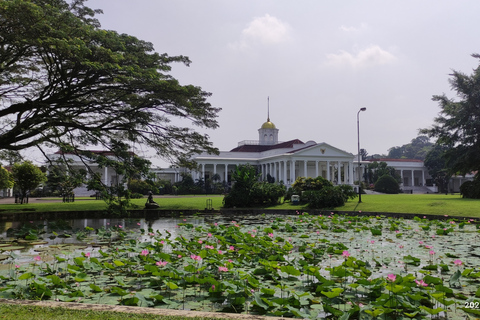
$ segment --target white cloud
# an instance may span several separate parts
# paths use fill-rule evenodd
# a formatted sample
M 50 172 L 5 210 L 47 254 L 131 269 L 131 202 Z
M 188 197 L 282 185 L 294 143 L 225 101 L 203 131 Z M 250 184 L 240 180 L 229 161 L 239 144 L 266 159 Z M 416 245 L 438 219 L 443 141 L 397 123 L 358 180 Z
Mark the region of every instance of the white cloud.
M 383 65 L 392 63 L 396 61 L 397 57 L 391 53 L 381 48 L 377 45 L 374 45 L 353 54 L 343 50 L 336 54 L 327 54 L 327 60 L 326 64 L 330 66 L 349 66 L 355 68 L 363 68 L 370 67 L 378 65 Z
M 357 33 L 366 30 L 368 27 L 369 26 L 365 23 L 361 23 L 359 27 L 346 26 L 342 25 L 339 29 L 342 31 L 349 33 Z
M 290 26 L 286 23 L 275 17 L 266 14 L 266 16 L 254 18 L 242 31 L 240 40 L 232 44 L 231 47 L 238 49 L 247 49 L 257 44 L 266 45 L 274 45 L 286 42 L 290 40 Z

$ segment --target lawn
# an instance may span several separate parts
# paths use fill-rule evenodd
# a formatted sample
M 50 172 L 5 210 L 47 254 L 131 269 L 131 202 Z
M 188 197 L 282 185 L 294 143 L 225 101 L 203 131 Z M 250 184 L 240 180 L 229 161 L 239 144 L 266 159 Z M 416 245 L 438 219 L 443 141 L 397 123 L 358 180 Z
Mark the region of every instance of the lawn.
M 415 213 L 423 215 L 445 215 L 461 217 L 480 217 L 480 200 L 474 199 L 464 199 L 458 194 L 453 195 L 437 194 L 401 194 L 391 195 L 378 194 L 374 195 L 362 195 L 362 203 L 358 203 L 358 198 L 348 201 L 344 206 L 333 209 L 337 211 L 354 211 L 388 213 Z M 52 198 L 47 199 L 23 205 L 11 203 L 0 204 L 0 213 L 11 212 L 17 212 L 23 210 L 34 210 L 38 212 L 103 210 L 107 207 L 103 201 L 89 198 L 79 198 L 73 203 L 64 203 Z M 162 210 L 204 210 L 208 199 L 212 199 L 212 207 L 217 210 L 222 208 L 223 195 L 193 195 L 191 196 L 160 197 L 154 198 Z M 286 202 L 278 205 L 262 208 L 266 210 L 272 209 L 310 211 L 307 207 Z M 144 207 L 147 198 L 131 200 L 140 209 Z
M 87 319 L 94 320 L 126 319 L 133 320 L 152 320 L 156 319 L 171 320 L 197 320 L 220 319 L 222 318 L 189 317 L 160 315 L 156 314 L 138 313 L 129 313 L 109 311 L 99 311 L 89 306 L 85 309 L 84 305 L 82 309 L 69 309 L 61 307 L 45 307 L 26 305 L 0 304 L 0 319 L 33 320 L 62 320 L 66 319 L 73 320 Z

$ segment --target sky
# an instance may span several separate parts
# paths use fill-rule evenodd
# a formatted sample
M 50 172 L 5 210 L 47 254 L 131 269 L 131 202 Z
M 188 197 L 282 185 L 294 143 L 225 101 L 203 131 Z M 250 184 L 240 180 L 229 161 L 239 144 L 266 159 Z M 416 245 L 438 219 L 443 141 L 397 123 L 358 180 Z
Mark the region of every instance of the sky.
M 199 131 L 209 135 L 215 147 L 222 151 L 232 150 L 241 140 L 258 140 L 258 130 L 267 118 L 267 100 L 269 96 L 270 119 L 279 130 L 279 141 L 293 140 L 324 142 L 353 154 L 357 154 L 357 113 L 362 106 L 368 109 L 360 114 L 360 144 L 370 154 L 387 154 L 389 148 L 406 144 L 416 137 L 419 129 L 431 126 L 440 109 L 437 102 L 432 101 L 432 96 L 445 93 L 452 98 L 456 97 L 448 82 L 450 73 L 455 70 L 470 74 L 479 63 L 471 54 L 480 52 L 479 38 L 480 28 L 480 0 L 404 0 L 400 1 L 366 0 L 359 1 L 289 0 L 124 0 L 91 0 L 86 3 L 91 8 L 103 10 L 103 14 L 97 16 L 103 28 L 129 34 L 152 43 L 157 53 L 188 56 L 192 62 L 189 67 L 179 64 L 173 64 L 171 74 L 183 84 L 193 84 L 212 94 L 208 102 L 223 109 L 218 115 L 219 129 Z M 150 158 L 154 164 L 166 166 L 161 160 Z M 148 154 L 148 150 L 141 150 L 139 155 Z

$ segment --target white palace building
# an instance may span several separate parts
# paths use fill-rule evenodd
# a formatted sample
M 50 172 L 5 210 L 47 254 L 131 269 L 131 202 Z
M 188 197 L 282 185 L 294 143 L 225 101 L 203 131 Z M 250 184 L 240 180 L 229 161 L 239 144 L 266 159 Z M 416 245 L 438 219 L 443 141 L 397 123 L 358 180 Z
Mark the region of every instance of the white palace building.
M 237 165 L 248 164 L 260 167 L 262 179 L 266 179 L 268 174 L 277 181 L 281 181 L 289 187 L 298 177 L 314 177 L 321 176 L 330 181 L 337 184 L 354 184 L 354 155 L 323 142 L 308 141 L 305 143 L 297 139 L 284 142 L 277 141 L 279 129 L 268 119 L 258 130 L 259 140 L 250 140 L 239 142 L 237 147 L 229 151 L 223 151 L 218 155 L 201 154 L 193 158 L 198 164 L 198 171 L 192 173 L 193 179 L 208 179 L 217 174 L 221 177 L 221 181 L 230 182 L 230 173 Z
M 268 174 L 278 182 L 281 181 L 289 188 L 298 177 L 313 177 L 321 176 L 335 184 L 346 184 L 354 186 L 358 183 L 358 169 L 360 168 L 362 177 L 364 171 L 368 164 L 374 161 L 385 161 L 389 167 L 394 167 L 401 178 L 401 188 L 404 192 L 421 193 L 432 193 L 438 191 L 436 186 L 431 183 L 431 178 L 422 160 L 410 159 L 383 159 L 363 160 L 361 166 L 358 165 L 357 156 L 323 142 L 308 141 L 305 143 L 297 139 L 284 142 L 278 141 L 278 135 L 279 129 L 268 119 L 258 130 L 259 140 L 248 140 L 239 142 L 237 147 L 229 151 L 221 151 L 218 156 L 204 153 L 194 157 L 198 165 L 198 170 L 189 172 L 194 180 L 201 179 L 211 179 L 216 175 L 220 178 L 219 182 L 231 182 L 231 174 L 237 165 L 248 164 L 259 167 L 261 172 L 261 178 L 266 179 Z M 181 173 L 186 170 L 169 168 L 171 169 L 154 170 L 160 178 L 169 180 L 173 183 L 181 180 Z M 453 177 L 450 182 L 450 190 L 458 192 L 462 182 L 473 179 L 468 175 L 467 177 Z

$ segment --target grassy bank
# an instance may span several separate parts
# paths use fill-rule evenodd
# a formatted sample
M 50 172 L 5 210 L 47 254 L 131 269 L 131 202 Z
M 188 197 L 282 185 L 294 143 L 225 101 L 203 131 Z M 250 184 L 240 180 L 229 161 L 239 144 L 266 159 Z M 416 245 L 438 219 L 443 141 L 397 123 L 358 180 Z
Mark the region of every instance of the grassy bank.
M 26 305 L 0 304 L 0 319 L 31 320 L 62 320 L 66 319 L 73 320 L 82 320 L 86 319 L 93 320 L 110 320 L 117 319 L 140 320 L 152 320 L 156 319 L 173 320 L 205 320 L 212 319 L 221 320 L 221 318 L 191 317 L 175 316 L 152 314 L 118 312 L 93 310 L 89 308 L 82 308 L 81 310 L 64 308 L 62 307 L 45 307 Z
M 480 200 L 472 199 L 464 199 L 460 195 L 428 194 L 406 194 L 386 195 L 381 194 L 377 195 L 362 195 L 362 203 L 358 203 L 358 198 L 347 202 L 344 206 L 335 208 L 333 210 L 344 211 L 382 212 L 401 213 L 415 213 L 423 215 L 444 215 L 464 217 L 480 217 Z M 63 203 L 56 199 L 45 199 L 22 205 L 11 203 L 6 203 L 0 204 L 0 213 L 11 212 L 17 212 L 25 209 L 40 212 L 65 211 L 78 211 L 101 210 L 106 209 L 104 201 L 85 198 L 86 199 L 78 199 L 73 203 Z M 211 199 L 213 208 L 219 210 L 222 206 L 223 196 L 215 195 L 202 196 L 186 196 L 164 197 L 155 198 L 155 201 L 160 205 L 160 209 L 167 210 L 205 210 L 207 199 Z M 308 212 L 308 208 L 288 202 L 281 204 L 264 208 L 266 210 L 272 209 L 295 210 Z M 131 202 L 136 205 L 139 210 L 143 208 L 147 198 L 135 199 Z

